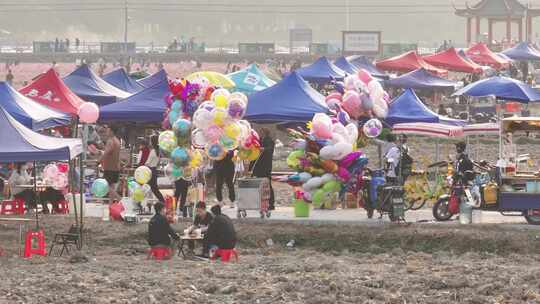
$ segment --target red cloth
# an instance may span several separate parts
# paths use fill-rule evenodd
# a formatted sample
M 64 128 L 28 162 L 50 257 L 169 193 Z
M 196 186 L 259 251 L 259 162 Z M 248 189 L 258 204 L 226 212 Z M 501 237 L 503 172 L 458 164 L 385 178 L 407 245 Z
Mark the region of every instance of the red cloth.
M 151 150 L 147 147 L 143 147 L 141 151 L 142 153 L 141 158 L 139 162 L 138 166 L 144 166 L 148 158 L 150 151 Z

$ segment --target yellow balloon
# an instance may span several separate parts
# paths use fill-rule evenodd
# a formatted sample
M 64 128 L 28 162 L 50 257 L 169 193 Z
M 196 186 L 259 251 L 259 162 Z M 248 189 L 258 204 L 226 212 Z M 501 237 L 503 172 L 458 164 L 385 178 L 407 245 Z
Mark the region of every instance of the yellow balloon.
M 234 123 L 228 124 L 230 125 L 225 126 L 224 131 L 225 135 L 229 137 L 229 138 L 236 139 L 238 138 L 241 132 L 241 129 L 239 125 L 233 122 Z
M 227 113 L 224 111 L 215 111 L 214 114 L 213 123 L 218 126 L 221 127 L 222 127 L 226 124 L 225 123 L 227 117 Z
M 228 101 L 227 97 L 226 97 L 222 95 L 219 95 L 215 97 L 215 104 L 217 108 L 221 108 L 223 109 L 227 108 L 229 102 Z
M 192 152 L 192 157 L 190 163 L 190 168 L 198 168 L 202 163 L 202 155 L 200 151 L 198 150 L 196 150 Z
M 251 152 L 248 158 L 249 161 L 254 161 L 258 159 L 260 155 L 260 149 L 256 148 L 252 148 L 254 149 L 251 149 Z
M 133 201 L 138 202 L 142 202 L 144 200 L 145 196 L 144 190 L 140 187 L 137 187 L 133 192 L 132 199 L 133 197 Z

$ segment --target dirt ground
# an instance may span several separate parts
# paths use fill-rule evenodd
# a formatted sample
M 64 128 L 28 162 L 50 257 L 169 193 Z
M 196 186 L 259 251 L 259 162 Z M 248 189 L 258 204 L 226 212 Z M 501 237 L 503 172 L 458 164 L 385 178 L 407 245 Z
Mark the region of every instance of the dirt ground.
M 146 224 L 128 225 L 117 222 L 105 222 L 87 219 L 88 238 L 82 252 L 56 257 L 36 257 L 25 259 L 17 257 L 17 227 L 13 225 L 0 225 L 0 245 L 4 250 L 4 256 L 0 257 L 0 303 L 460 303 L 540 303 L 540 230 L 526 229 L 513 226 L 445 226 L 431 225 L 329 226 L 287 225 L 268 222 L 251 222 L 237 223 L 240 263 L 227 263 L 184 260 L 178 256 L 168 261 L 147 260 L 146 254 L 148 247 L 144 240 Z M 73 220 L 64 216 L 48 216 L 42 219 L 49 243 L 55 233 L 66 231 Z M 183 222 L 174 226 L 178 230 L 185 228 L 189 223 Z M 295 240 L 294 249 L 285 245 L 291 240 Z M 268 245 L 267 239 L 272 239 L 273 245 Z

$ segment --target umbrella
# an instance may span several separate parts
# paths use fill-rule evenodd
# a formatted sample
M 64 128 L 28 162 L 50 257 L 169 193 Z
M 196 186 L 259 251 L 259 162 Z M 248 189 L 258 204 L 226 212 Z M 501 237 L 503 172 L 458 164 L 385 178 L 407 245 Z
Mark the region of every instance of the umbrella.
M 504 77 L 496 76 L 472 83 L 454 93 L 453 96 L 459 96 L 463 95 L 475 97 L 494 96 L 498 99 L 505 100 L 517 101 L 525 103 L 536 101 L 540 101 L 540 92 L 524 83 L 515 79 Z
M 217 72 L 207 71 L 200 71 L 202 72 L 197 72 L 193 73 L 186 77 L 187 81 L 192 81 L 197 78 L 199 77 L 203 77 L 207 79 L 213 85 L 221 87 L 228 89 L 234 88 L 235 86 L 234 82 L 229 79 L 226 75 Z

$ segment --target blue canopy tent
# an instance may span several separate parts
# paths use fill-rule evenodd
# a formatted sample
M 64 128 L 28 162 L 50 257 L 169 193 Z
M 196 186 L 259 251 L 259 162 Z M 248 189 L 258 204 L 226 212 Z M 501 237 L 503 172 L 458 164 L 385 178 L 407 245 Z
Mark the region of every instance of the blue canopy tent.
M 521 42 L 513 47 L 502 52 L 502 54 L 514 60 L 523 61 L 540 61 L 540 52 L 533 47 L 527 42 Z
M 163 68 L 157 72 L 153 74 L 139 80 L 136 81 L 141 85 L 146 88 L 152 87 L 156 84 L 160 83 L 164 80 L 168 81 L 168 77 L 166 72 Z
M 70 160 L 82 153 L 83 147 L 81 139 L 66 139 L 46 136 L 35 132 L 27 128 L 7 113 L 5 109 L 0 109 L 0 130 L 2 130 L 2 136 L 0 136 L 0 163 L 40 161 Z
M 131 94 L 121 90 L 108 83 L 99 77 L 86 65 L 82 65 L 70 74 L 63 78 L 64 83 L 77 95 L 85 101 L 93 102 L 100 106 L 113 103 L 121 99 L 128 98 Z
M 164 80 L 131 96 L 128 98 L 116 103 L 104 106 L 100 109 L 99 122 L 121 122 L 144 123 L 158 123 L 162 122 L 165 112 L 167 108 L 165 100 L 166 97 L 170 92 L 168 81 Z
M 425 123 L 439 123 L 449 125 L 461 126 L 466 124 L 465 121 L 453 119 L 439 115 L 431 110 L 423 103 L 412 89 L 406 89 L 403 93 L 392 101 L 389 106 L 388 114 L 385 120 L 389 125 L 392 125 L 402 123 L 414 123 L 418 122 Z
M 383 81 L 386 86 L 408 89 L 406 88 L 429 90 L 451 90 L 453 91 L 458 84 L 457 83 L 434 75 L 422 68 L 416 70 L 402 75 L 396 78 Z
M 367 71 L 374 77 L 381 79 L 387 79 L 391 78 L 384 72 L 378 69 L 366 56 L 362 56 L 356 55 L 357 56 L 352 56 L 347 58 L 348 61 L 354 66 L 358 69 L 363 69 Z
M 276 84 L 276 82 L 267 77 L 255 64 L 252 64 L 247 67 L 241 70 L 227 75 L 228 78 L 232 80 L 235 84 L 235 89 L 246 94 L 250 94 L 256 92 L 261 91 Z
M 334 65 L 336 66 L 347 73 L 348 74 L 352 75 L 357 73 L 358 72 L 358 68 L 352 64 L 343 56 L 341 57 L 340 57 L 334 61 Z
M 475 97 L 495 96 L 497 99 L 502 100 L 517 101 L 525 103 L 537 101 L 540 101 L 540 92 L 537 90 L 520 81 L 511 78 L 496 76 L 472 83 L 454 93 L 453 96 L 459 96 L 463 95 Z
M 36 131 L 40 130 L 70 124 L 71 118 L 68 114 L 59 112 L 49 108 L 36 102 L 21 94 L 5 82 L 0 82 L 0 107 L 7 111 L 10 115 L 23 125 L 26 127 Z
M 328 109 L 325 103 L 325 97 L 314 89 L 303 79 L 295 72 L 292 72 L 280 82 L 269 88 L 253 94 L 249 96 L 249 99 L 245 119 L 251 122 L 261 123 L 284 122 L 305 122 L 311 120 L 315 113 L 327 113 Z
M 132 94 L 141 91 L 144 87 L 136 81 L 131 78 L 123 68 L 121 68 L 104 75 L 102 78 L 104 80 L 110 84 L 124 91 Z
M 343 80 L 346 75 L 344 71 L 338 68 L 325 57 L 321 57 L 310 65 L 301 68 L 296 70 L 297 74 L 307 81 L 319 84 L 325 84 L 330 82 L 333 80 Z

